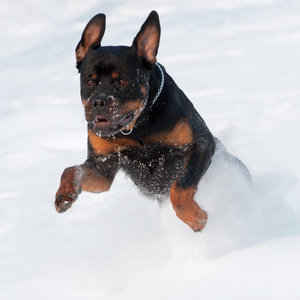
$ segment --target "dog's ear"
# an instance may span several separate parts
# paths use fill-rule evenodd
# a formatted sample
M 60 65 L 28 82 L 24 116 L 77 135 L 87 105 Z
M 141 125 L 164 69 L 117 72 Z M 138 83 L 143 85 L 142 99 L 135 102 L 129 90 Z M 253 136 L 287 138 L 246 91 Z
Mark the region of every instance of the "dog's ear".
M 139 56 L 142 62 L 146 67 L 151 68 L 156 62 L 156 56 L 158 51 L 160 36 L 160 26 L 159 17 L 156 11 L 152 11 L 145 22 L 142 26 L 139 32 L 135 38 L 132 46 L 136 48 Z
M 81 39 L 76 48 L 76 51 L 77 68 L 79 68 L 79 66 L 90 46 L 95 45 L 93 46 L 99 47 L 105 31 L 105 15 L 103 14 L 98 14 L 92 18 L 88 23 L 83 31 Z

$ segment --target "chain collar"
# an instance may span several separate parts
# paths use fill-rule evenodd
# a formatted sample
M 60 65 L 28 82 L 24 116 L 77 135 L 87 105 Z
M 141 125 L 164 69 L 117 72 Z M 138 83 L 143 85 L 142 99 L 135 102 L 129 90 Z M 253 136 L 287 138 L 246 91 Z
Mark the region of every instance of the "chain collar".
M 149 109 L 151 109 L 159 97 L 163 89 L 165 80 L 164 74 L 161 66 L 157 63 L 156 62 L 156 66 L 159 68 L 161 75 L 161 81 L 159 89 L 153 100 L 153 101 Z M 120 131 L 123 135 L 130 135 L 132 133 L 133 129 L 132 127 L 130 130 L 128 130 L 124 129 Z

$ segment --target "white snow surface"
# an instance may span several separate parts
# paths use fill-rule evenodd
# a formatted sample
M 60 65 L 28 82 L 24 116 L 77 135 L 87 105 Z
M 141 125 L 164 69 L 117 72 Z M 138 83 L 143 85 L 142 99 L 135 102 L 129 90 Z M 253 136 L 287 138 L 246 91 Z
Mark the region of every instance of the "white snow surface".
M 2 3 L 0 13 L 0 96 L 0 299 L 10 300 L 143 299 L 169 300 L 196 299 L 273 299 L 300 299 L 300 227 L 299 223 L 300 171 L 299 147 L 300 109 L 300 2 L 296 0 L 172 0 L 153 1 L 121 0 L 116 2 L 103 0 L 65 1 L 15 0 Z M 75 68 L 74 51 L 86 23 L 98 12 L 107 14 L 107 30 L 102 45 L 130 44 L 149 12 L 157 9 L 161 19 L 162 35 L 158 59 L 191 100 L 215 136 L 221 139 L 229 151 L 240 158 L 250 169 L 254 181 L 252 191 L 246 187 L 238 174 L 214 163 L 199 185 L 197 200 L 209 215 L 208 225 L 202 233 L 195 233 L 176 217 L 169 203 L 161 209 L 156 202 L 144 197 L 123 173 L 118 175 L 110 191 L 99 195 L 83 193 L 68 212 L 59 215 L 54 208 L 54 198 L 63 168 L 84 162 L 86 155 L 86 126 L 79 93 L 79 76 Z

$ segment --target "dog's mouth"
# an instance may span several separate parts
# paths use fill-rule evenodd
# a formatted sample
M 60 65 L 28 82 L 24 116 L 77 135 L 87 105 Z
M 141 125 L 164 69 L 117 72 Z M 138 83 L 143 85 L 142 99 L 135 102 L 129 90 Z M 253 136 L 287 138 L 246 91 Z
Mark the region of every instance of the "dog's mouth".
M 117 120 L 114 120 L 106 116 L 102 115 L 96 115 L 93 122 L 93 130 L 100 136 L 109 136 L 117 133 L 126 128 L 134 119 L 135 115 L 134 111 L 130 111 Z

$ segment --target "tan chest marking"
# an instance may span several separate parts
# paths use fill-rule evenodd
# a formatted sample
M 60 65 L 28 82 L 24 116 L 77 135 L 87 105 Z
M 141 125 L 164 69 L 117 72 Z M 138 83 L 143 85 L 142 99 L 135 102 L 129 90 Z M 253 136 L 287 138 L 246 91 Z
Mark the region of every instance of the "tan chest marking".
M 90 129 L 88 131 L 88 138 L 91 145 L 95 153 L 104 155 L 115 152 L 119 152 L 123 150 L 128 147 L 140 146 L 140 144 L 134 141 L 124 137 L 125 138 L 102 138 L 98 136 Z

